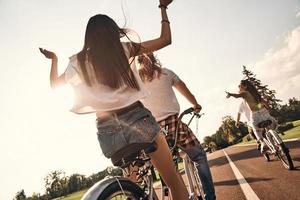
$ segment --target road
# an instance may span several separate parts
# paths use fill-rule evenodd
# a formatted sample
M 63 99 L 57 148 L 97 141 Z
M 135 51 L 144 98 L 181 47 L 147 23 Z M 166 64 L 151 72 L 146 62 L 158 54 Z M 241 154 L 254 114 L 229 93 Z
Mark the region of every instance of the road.
M 290 148 L 290 153 L 294 162 L 295 170 L 290 171 L 285 169 L 281 163 L 282 162 L 272 158 L 272 161 L 268 162 L 261 156 L 255 145 L 245 146 L 235 146 L 220 150 L 208 155 L 209 164 L 210 166 L 216 191 L 217 199 L 222 200 L 253 200 L 257 199 L 266 200 L 282 200 L 286 199 L 291 200 L 300 200 L 300 140 L 296 141 L 292 141 L 286 142 L 286 146 Z M 242 177 L 236 177 L 228 159 L 225 154 L 227 154 L 230 159 L 242 176 Z M 246 186 L 243 192 L 241 185 Z M 239 183 L 238 179 L 239 179 L 242 184 Z

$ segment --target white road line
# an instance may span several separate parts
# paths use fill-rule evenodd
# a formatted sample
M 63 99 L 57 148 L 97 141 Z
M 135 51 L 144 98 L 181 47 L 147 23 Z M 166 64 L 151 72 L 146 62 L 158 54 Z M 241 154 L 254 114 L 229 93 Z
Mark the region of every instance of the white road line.
M 247 182 L 240 172 L 236 166 L 232 161 L 225 151 L 224 149 L 223 151 L 224 153 L 229 162 L 230 165 L 235 175 L 236 179 L 237 179 L 244 194 L 247 200 L 259 200 L 258 196 L 256 194 Z

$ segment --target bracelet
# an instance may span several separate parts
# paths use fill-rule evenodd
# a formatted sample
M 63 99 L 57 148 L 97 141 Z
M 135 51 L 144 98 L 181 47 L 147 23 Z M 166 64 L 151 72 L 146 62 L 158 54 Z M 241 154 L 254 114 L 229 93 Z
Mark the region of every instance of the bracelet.
M 162 4 L 161 4 L 157 7 L 167 9 L 167 6 Z
M 164 22 L 169 24 L 171 23 L 167 20 L 161 20 L 161 23 L 165 23 Z
M 200 104 L 196 104 L 198 105 L 194 106 L 195 109 L 202 109 L 202 106 Z

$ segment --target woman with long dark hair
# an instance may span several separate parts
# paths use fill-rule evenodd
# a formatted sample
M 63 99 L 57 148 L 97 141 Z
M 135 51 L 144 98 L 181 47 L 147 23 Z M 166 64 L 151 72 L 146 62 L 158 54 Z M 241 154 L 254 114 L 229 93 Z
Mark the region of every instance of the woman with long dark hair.
M 116 152 L 120 152 L 125 147 L 130 144 L 151 143 L 155 141 L 157 145 L 157 150 L 149 154 L 153 164 L 160 173 L 171 191 L 173 200 L 183 200 L 188 199 L 188 194 L 186 189 L 180 176 L 175 169 L 169 149 L 164 137 L 160 132 L 159 126 L 149 111 L 138 101 L 147 95 L 137 71 L 134 60 L 135 56 L 161 49 L 171 43 L 171 34 L 169 22 L 166 11 L 167 7 L 173 0 L 160 0 L 161 18 L 161 34 L 159 38 L 140 43 L 128 42 L 121 42 L 121 37 L 127 37 L 126 30 L 119 28 L 117 24 L 109 17 L 105 15 L 96 15 L 90 18 L 87 25 L 83 49 L 78 53 L 70 58 L 69 64 L 65 72 L 59 76 L 57 72 L 57 56 L 53 52 L 40 48 L 41 53 L 47 58 L 52 60 L 50 76 L 50 83 L 53 88 L 70 82 L 75 92 L 75 99 L 72 111 L 79 114 L 92 113 L 96 113 L 97 120 L 98 138 L 102 151 L 107 158 L 111 158 Z
M 241 80 L 240 84 L 239 85 L 239 93 L 236 94 L 227 92 L 227 98 L 232 97 L 230 96 L 237 98 L 242 98 L 245 100 L 251 111 L 250 122 L 257 139 L 261 144 L 261 153 L 262 151 L 263 153 L 265 144 L 262 140 L 262 129 L 258 127 L 258 124 L 263 121 L 267 120 L 271 120 L 273 123 L 272 122 L 273 129 L 276 125 L 276 122 L 274 118 L 270 115 L 268 110 L 270 109 L 269 105 L 268 104 L 261 96 L 255 87 L 250 81 L 246 80 Z

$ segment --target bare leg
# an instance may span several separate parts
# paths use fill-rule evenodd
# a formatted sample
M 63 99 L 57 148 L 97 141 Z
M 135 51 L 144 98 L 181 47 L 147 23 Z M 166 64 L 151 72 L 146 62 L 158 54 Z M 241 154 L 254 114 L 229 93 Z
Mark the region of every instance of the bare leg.
M 176 170 L 170 152 L 169 148 L 166 142 L 165 137 L 161 134 L 157 137 L 156 142 L 158 147 L 156 151 L 150 154 L 149 155 L 153 164 L 158 171 L 169 188 L 170 188 L 172 197 L 173 200 L 188 200 L 188 193 L 186 188 L 183 182 L 182 178 Z

